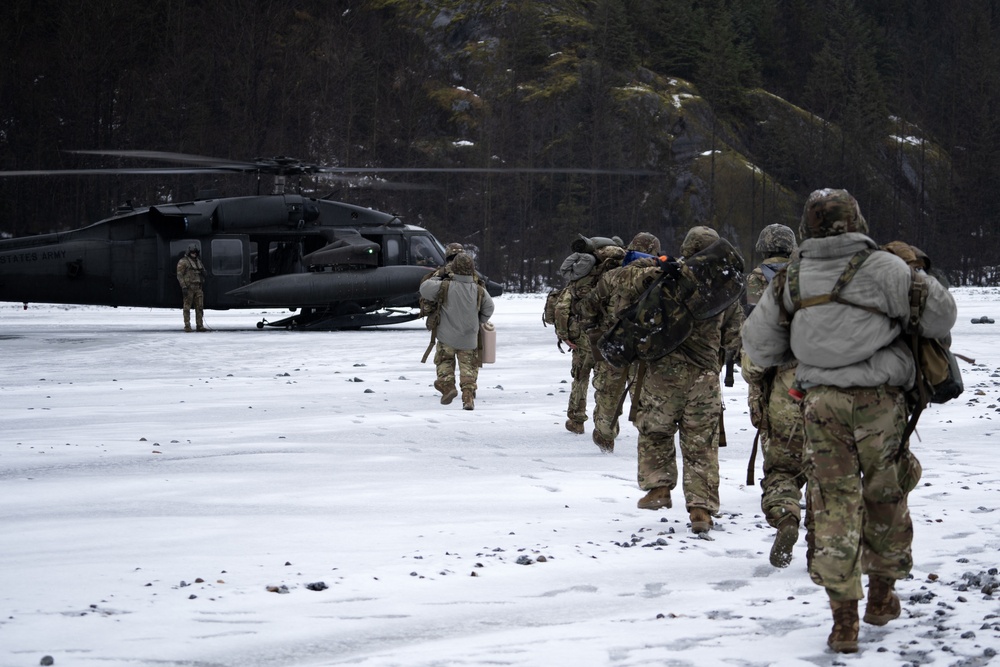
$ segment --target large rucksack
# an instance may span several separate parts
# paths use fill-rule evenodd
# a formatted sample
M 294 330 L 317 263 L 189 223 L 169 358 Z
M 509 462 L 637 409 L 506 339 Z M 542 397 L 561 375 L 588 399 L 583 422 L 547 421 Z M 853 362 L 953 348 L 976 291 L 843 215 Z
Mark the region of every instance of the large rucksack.
M 742 257 L 726 239 L 719 239 L 703 250 L 684 260 L 678 272 L 665 272 L 653 282 L 598 341 L 599 352 L 608 363 L 619 369 L 628 367 L 635 360 L 654 361 L 661 358 L 680 346 L 693 330 L 695 322 L 716 316 L 737 301 L 745 289 Z
M 575 298 L 575 294 L 572 283 L 560 291 L 554 305 L 553 313 L 554 317 L 553 325 L 554 324 L 557 336 L 560 340 L 567 341 L 575 341 L 578 327 L 574 326 L 574 319 L 573 306 Z
M 544 325 L 554 325 L 556 321 L 556 305 L 560 295 L 565 288 L 551 290 L 547 295 L 543 311 L 542 321 Z

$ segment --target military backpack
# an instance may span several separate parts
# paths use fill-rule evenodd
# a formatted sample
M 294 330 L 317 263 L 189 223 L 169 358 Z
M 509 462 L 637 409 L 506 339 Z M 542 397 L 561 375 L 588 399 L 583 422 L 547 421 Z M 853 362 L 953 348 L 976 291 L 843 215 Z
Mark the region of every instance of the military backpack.
M 547 294 L 542 317 L 543 325 L 554 325 L 556 321 L 556 305 L 562 292 L 563 292 L 565 288 L 561 289 L 556 289 L 552 290 Z
M 679 347 L 693 330 L 695 321 L 708 319 L 721 313 L 737 301 L 745 289 L 742 257 L 726 239 L 719 239 L 706 248 L 688 258 L 674 271 L 664 271 L 638 298 L 601 337 L 598 343 L 599 352 L 608 363 L 619 369 L 628 367 L 633 361 L 656 361 Z

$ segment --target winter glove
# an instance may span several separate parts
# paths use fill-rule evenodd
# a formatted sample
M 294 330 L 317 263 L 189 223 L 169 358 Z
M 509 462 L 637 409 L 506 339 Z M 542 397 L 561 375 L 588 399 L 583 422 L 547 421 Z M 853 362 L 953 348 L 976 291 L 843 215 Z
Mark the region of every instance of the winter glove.
M 681 274 L 681 264 L 676 259 L 665 256 L 660 256 L 657 261 L 658 267 L 663 273 L 672 278 L 677 279 Z

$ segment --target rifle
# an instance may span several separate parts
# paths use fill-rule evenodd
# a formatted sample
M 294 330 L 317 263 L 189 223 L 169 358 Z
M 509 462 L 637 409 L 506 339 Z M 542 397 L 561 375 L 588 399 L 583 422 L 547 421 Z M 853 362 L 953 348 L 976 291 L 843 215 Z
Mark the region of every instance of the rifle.
M 719 442 L 718 447 L 727 447 L 727 440 L 724 422 L 725 405 L 723 400 L 721 407 L 719 418 Z
M 758 449 L 758 446 L 760 439 L 761 432 L 758 428 L 753 441 L 752 448 L 748 465 L 746 483 L 747 486 L 755 486 L 755 462 Z

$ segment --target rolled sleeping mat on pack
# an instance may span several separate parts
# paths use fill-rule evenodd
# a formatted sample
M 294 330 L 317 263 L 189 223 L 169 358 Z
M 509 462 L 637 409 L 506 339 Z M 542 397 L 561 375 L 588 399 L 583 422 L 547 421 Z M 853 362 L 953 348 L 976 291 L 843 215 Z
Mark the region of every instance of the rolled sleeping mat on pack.
M 589 253 L 593 254 L 597 249 L 611 245 L 612 246 L 624 247 L 625 245 L 621 238 L 617 237 L 586 237 L 578 234 L 578 238 L 571 243 L 571 251 L 579 253 Z

